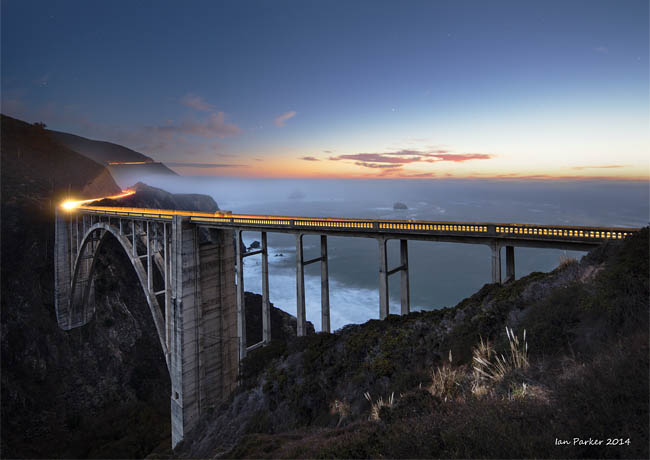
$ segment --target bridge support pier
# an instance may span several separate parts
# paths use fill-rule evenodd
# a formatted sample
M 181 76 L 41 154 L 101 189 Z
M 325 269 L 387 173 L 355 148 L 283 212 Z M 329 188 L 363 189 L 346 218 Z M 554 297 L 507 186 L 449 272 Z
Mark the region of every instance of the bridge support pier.
M 70 320 L 70 289 L 72 277 L 72 267 L 74 263 L 73 255 L 70 246 L 69 234 L 71 230 L 70 221 L 67 219 L 65 214 L 56 209 L 55 220 L 55 231 L 54 260 L 55 282 L 54 288 L 55 300 L 55 309 L 58 323 L 61 328 L 65 330 L 71 329 Z
M 210 242 L 199 243 L 199 227 L 175 215 L 172 222 L 171 321 L 172 332 L 170 358 L 172 438 L 172 446 L 176 445 L 195 424 L 201 413 L 214 407 L 235 388 L 238 371 L 238 354 L 239 344 L 233 334 L 239 315 L 235 315 L 235 282 L 232 267 L 233 263 L 232 232 L 228 230 L 210 230 Z
M 379 250 L 379 315 L 380 319 L 385 319 L 389 313 L 389 288 L 388 279 L 387 256 L 387 240 L 384 238 L 378 238 Z
M 380 319 L 384 319 L 390 314 L 389 310 L 390 306 L 388 277 L 394 273 L 401 272 L 401 301 L 400 314 L 404 315 L 410 313 L 410 292 L 408 266 L 408 240 L 400 239 L 400 265 L 394 269 L 388 270 L 387 255 L 387 238 L 378 238 L 379 248 L 379 282 L 380 304 Z
M 272 335 L 271 330 L 271 315 L 269 293 L 269 281 L 268 258 L 267 232 L 261 232 L 262 268 L 262 311 L 263 333 L 262 340 L 264 344 L 270 343 Z
M 247 351 L 246 328 L 244 278 L 244 253 L 243 248 L 244 244 L 242 238 L 242 230 L 238 228 L 235 232 L 236 271 L 236 292 L 237 314 L 237 330 L 239 341 L 239 359 L 242 360 L 246 355 Z
M 498 242 L 495 241 L 490 244 L 492 250 L 491 263 L 492 283 L 501 283 L 501 256 L 500 251 L 501 247 Z
M 297 297 L 297 312 L 296 316 L 297 320 L 297 336 L 303 336 L 306 334 L 306 313 L 305 298 L 304 275 L 304 264 L 303 241 L 302 242 L 303 235 L 299 233 L 296 236 L 296 275 Z
M 408 259 L 408 240 L 400 240 L 401 285 L 401 314 L 405 315 L 410 313 L 410 291 L 409 282 Z
M 330 317 L 329 288 L 328 265 L 328 256 L 327 235 L 321 235 L 321 281 L 321 332 L 331 332 Z
M 321 330 L 325 332 L 330 332 L 330 316 L 329 293 L 328 263 L 327 246 L 327 237 L 321 234 L 321 253 L 320 257 L 308 260 L 304 260 L 303 240 L 303 234 L 296 234 L 296 248 L 297 312 L 297 335 L 302 336 L 306 334 L 306 310 L 305 299 L 304 266 L 321 261 Z
M 515 281 L 515 261 L 514 246 L 506 246 L 506 278 L 505 282 Z

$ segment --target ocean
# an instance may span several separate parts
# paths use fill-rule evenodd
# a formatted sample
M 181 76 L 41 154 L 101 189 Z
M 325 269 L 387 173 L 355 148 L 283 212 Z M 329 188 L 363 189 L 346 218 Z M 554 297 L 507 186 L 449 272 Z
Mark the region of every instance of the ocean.
M 216 177 L 153 176 L 142 179 L 145 183 L 175 193 L 200 193 L 212 196 L 222 210 L 249 214 L 409 219 L 570 225 L 639 227 L 649 225 L 649 207 L 648 182 L 602 181 L 422 180 L 245 179 Z M 409 267 L 412 310 L 428 310 L 453 306 L 491 281 L 490 248 L 485 245 L 409 241 Z M 379 317 L 378 270 L 378 244 L 373 238 L 328 237 L 329 258 L 331 330 Z M 293 235 L 268 233 L 270 300 L 275 306 L 296 315 L 295 239 Z M 552 271 L 565 256 L 580 259 L 585 252 L 544 249 L 515 248 L 517 279 L 535 271 Z M 311 264 L 305 270 L 307 319 L 320 331 L 320 264 Z M 261 293 L 261 255 L 245 259 L 245 290 Z M 399 274 L 389 280 L 391 313 L 399 313 L 400 292 Z M 320 256 L 319 236 L 304 236 L 305 259 Z M 399 265 L 399 241 L 389 241 L 389 268 Z M 244 232 L 246 246 L 261 238 L 258 232 Z M 407 210 L 393 210 L 395 201 L 407 204 Z M 505 249 L 501 260 L 505 266 Z

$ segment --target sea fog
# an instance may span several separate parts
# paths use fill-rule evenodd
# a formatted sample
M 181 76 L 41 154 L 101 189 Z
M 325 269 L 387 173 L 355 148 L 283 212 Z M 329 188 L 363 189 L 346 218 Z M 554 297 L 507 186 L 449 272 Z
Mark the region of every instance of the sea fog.
M 147 184 L 175 193 L 199 193 L 212 196 L 222 210 L 249 214 L 439 220 L 599 226 L 646 226 L 649 221 L 648 182 L 574 181 L 405 180 L 259 179 L 152 176 L 141 179 Z M 490 249 L 482 245 L 409 241 L 409 261 L 412 310 L 428 310 L 450 306 L 471 295 L 491 280 Z M 360 323 L 379 317 L 378 272 L 378 246 L 376 240 L 369 238 L 328 237 L 330 284 L 331 326 L 335 330 L 351 323 Z M 270 299 L 275 306 L 296 315 L 295 239 L 293 235 L 269 233 Z M 534 271 L 551 271 L 564 257 L 581 258 L 585 252 L 542 249 L 515 248 L 517 279 Z M 305 272 L 307 318 L 320 331 L 320 264 L 311 264 Z M 261 293 L 261 260 L 259 255 L 245 259 L 245 290 Z M 398 274 L 390 277 L 390 310 L 399 313 L 400 286 Z M 318 236 L 304 236 L 305 259 L 320 256 L 320 242 Z M 389 241 L 389 268 L 399 265 L 399 241 Z M 243 237 L 247 246 L 261 238 L 258 232 L 246 232 Z M 395 201 L 407 204 L 408 210 L 393 210 Z M 502 250 L 502 273 L 505 274 L 505 250 Z

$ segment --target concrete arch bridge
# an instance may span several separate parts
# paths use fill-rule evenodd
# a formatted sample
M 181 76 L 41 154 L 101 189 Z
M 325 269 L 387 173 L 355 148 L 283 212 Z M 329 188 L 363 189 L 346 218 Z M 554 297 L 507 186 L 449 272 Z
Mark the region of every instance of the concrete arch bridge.
M 321 269 L 321 310 L 323 330 L 330 332 L 327 236 L 339 236 L 374 238 L 378 243 L 379 317 L 383 319 L 389 314 L 388 276 L 401 273 L 401 314 L 410 312 L 409 283 L 408 240 L 419 240 L 488 245 L 491 249 L 491 281 L 501 283 L 501 249 L 505 247 L 506 267 L 505 281 L 515 278 L 515 247 L 551 248 L 587 250 L 607 240 L 624 238 L 639 229 L 631 228 L 533 225 L 509 223 L 452 222 L 245 215 L 235 215 L 225 212 L 207 213 L 172 210 L 91 206 L 87 204 L 57 211 L 55 251 L 55 307 L 59 326 L 67 330 L 82 326 L 92 319 L 94 312 L 94 278 L 97 256 L 107 238 L 115 238 L 129 257 L 147 300 L 167 363 L 171 379 L 172 445 L 176 445 L 194 425 L 201 414 L 229 395 L 236 386 L 240 360 L 251 350 L 268 343 L 272 337 L 269 300 L 267 232 L 294 233 L 296 243 L 297 335 L 305 335 L 306 329 L 304 266 L 319 262 Z M 262 255 L 263 340 L 249 348 L 246 344 L 243 259 L 256 254 Z M 303 235 L 319 235 L 321 243 L 320 257 L 305 261 L 303 249 Z M 400 266 L 388 268 L 386 245 L 390 239 L 400 239 Z M 261 247 L 258 251 L 245 252 L 242 242 L 243 231 L 261 232 Z

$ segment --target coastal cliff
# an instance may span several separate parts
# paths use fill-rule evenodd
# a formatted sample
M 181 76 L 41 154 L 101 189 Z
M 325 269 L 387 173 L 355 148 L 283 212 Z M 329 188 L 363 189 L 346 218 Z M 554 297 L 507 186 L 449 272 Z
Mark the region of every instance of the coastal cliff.
M 12 200 L 2 203 L 2 305 L 1 316 L 2 338 L 2 433 L 0 449 L 4 458 L 142 458 L 156 451 L 170 451 L 170 380 L 155 327 L 141 287 L 127 257 L 117 241 L 108 238 L 99 256 L 95 285 L 96 314 L 87 325 L 66 332 L 59 328 L 54 314 L 53 261 L 53 214 L 48 207 L 40 207 L 34 203 L 57 204 L 49 187 L 33 187 L 13 196 Z M 138 183 L 128 205 L 147 207 L 164 207 L 213 212 L 219 207 L 212 198 L 202 195 L 176 195 Z M 246 292 L 247 324 L 250 340 L 261 341 L 261 297 Z M 272 306 L 271 317 L 276 339 L 287 340 L 295 333 L 295 318 Z M 12 163 L 3 163 L 3 188 L 12 183 L 4 175 L 17 177 Z M 102 204 L 127 205 L 117 201 L 107 200 Z M 107 180 L 99 168 L 97 180 Z M 82 189 L 85 178 L 75 178 Z
M 452 308 L 373 320 L 361 325 L 347 326 L 333 334 L 320 333 L 285 344 L 277 343 L 250 353 L 243 363 L 243 385 L 229 402 L 199 424 L 172 455 L 182 457 L 264 458 L 430 458 L 513 457 L 648 458 L 648 227 L 626 241 L 605 243 L 579 261 L 567 260 L 551 273 L 535 273 L 506 285 L 490 284 Z M 606 438 L 622 438 L 623 445 L 604 445 Z M 588 439 L 603 439 L 603 445 L 589 444 Z

